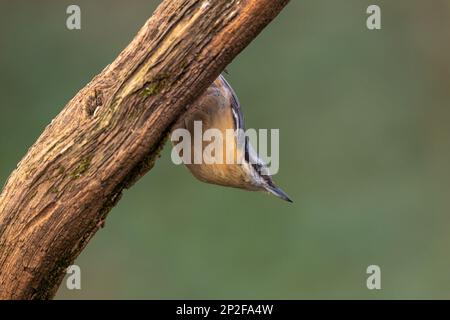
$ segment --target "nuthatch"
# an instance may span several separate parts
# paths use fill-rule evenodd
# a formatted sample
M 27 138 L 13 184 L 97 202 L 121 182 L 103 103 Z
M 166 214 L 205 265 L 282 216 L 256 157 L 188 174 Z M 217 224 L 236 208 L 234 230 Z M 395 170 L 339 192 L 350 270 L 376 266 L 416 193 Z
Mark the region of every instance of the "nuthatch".
M 222 75 L 221 75 L 194 104 L 190 106 L 184 117 L 177 122 L 173 129 L 187 129 L 193 138 L 195 131 L 195 123 L 201 121 L 203 133 L 209 129 L 218 129 L 221 133 L 224 153 L 229 152 L 225 147 L 230 140 L 233 147 L 232 156 L 235 161 L 225 163 L 218 161 L 203 161 L 199 163 L 192 161 L 184 163 L 194 176 L 202 182 L 254 191 L 265 191 L 287 201 L 292 202 L 285 192 L 275 185 L 265 163 L 260 159 L 246 136 L 241 141 L 238 135 L 227 135 L 227 128 L 237 132 L 244 132 L 244 122 L 241 108 L 236 95 L 231 87 Z M 194 143 L 195 139 L 191 139 L 191 154 L 187 156 L 193 159 L 196 147 L 205 148 L 205 140 L 199 145 Z

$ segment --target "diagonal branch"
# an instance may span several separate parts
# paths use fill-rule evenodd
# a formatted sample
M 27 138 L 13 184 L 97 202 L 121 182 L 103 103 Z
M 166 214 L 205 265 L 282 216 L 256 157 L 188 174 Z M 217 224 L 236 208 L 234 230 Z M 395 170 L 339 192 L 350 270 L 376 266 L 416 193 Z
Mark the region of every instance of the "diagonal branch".
M 120 198 L 123 189 L 131 187 L 136 180 L 151 169 L 171 125 L 182 113 L 184 109 L 200 95 L 234 57 L 250 43 L 258 34 L 287 4 L 287 0 L 165 0 L 121 54 L 73 98 L 45 130 L 9 178 L 0 197 L 0 299 L 44 299 L 53 297 L 63 277 L 65 268 L 76 258 L 102 224 L 107 214 Z

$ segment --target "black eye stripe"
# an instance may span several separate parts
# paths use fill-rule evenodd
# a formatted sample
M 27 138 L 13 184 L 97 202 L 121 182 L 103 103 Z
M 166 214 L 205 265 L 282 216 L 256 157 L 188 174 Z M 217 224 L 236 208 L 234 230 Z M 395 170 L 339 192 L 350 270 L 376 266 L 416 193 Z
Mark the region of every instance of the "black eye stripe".
M 265 180 L 267 176 L 262 174 L 263 165 L 259 163 L 250 163 L 256 172 L 260 175 L 261 175 Z M 246 135 L 245 140 L 245 160 L 246 162 L 250 162 L 249 147 L 249 139 Z
M 247 162 L 251 161 L 248 159 L 250 158 L 249 155 L 248 144 L 249 146 L 249 140 L 247 136 L 245 138 L 245 161 Z

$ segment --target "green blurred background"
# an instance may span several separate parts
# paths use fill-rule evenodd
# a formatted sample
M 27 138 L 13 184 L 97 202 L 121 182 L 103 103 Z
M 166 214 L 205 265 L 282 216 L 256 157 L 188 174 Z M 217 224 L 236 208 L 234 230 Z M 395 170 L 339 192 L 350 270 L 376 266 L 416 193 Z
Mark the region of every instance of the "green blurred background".
M 172 165 L 169 145 L 154 169 L 133 188 L 125 192 L 123 199 L 108 217 L 105 228 L 98 232 L 76 262 L 82 269 L 82 290 L 67 290 L 64 281 L 56 297 L 62 299 L 125 298 L 144 299 L 167 298 L 194 299 L 248 298 L 262 299 L 343 298 L 450 298 L 450 169 L 450 38 L 450 0 L 403 0 L 391 1 L 339 0 L 292 0 L 281 15 L 229 66 L 229 78 L 243 105 L 247 127 L 280 129 L 280 170 L 275 179 L 296 202 L 289 204 L 264 194 L 247 192 L 199 183 L 184 167 Z M 156 8 L 158 1 L 2 1 L 0 7 L 0 178 L 2 184 L 44 128 L 76 92 L 116 57 Z M 65 26 L 67 5 L 79 4 L 82 11 L 82 31 L 68 31 Z M 376 3 L 382 8 L 382 31 L 369 31 L 366 27 L 366 7 Z M 372 264 L 380 265 L 382 274 L 382 290 L 369 291 L 366 287 L 366 267 Z

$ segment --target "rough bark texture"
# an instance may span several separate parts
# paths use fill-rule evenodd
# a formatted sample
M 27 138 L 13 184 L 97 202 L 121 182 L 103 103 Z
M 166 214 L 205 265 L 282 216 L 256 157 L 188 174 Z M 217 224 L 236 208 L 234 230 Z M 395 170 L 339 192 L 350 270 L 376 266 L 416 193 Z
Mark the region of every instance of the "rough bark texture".
M 152 167 L 171 125 L 192 101 L 197 98 L 225 67 L 285 6 L 288 0 L 166 0 L 159 6 L 134 39 L 112 64 L 107 67 L 73 98 L 45 130 L 9 178 L 0 197 L 0 299 L 45 299 L 53 297 L 64 275 L 65 269 L 78 255 L 102 224 L 107 214 L 120 198 L 122 190 L 129 187 Z

